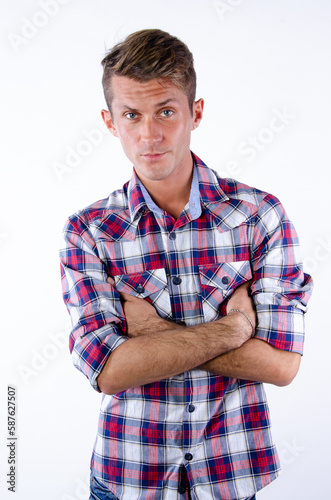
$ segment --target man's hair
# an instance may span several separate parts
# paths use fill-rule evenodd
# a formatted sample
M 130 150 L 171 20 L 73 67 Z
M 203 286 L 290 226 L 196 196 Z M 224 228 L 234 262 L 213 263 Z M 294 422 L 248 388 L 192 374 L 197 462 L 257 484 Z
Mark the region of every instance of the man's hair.
M 196 74 L 194 69 L 193 56 L 186 45 L 182 41 L 166 32 L 158 29 L 145 29 L 131 34 L 123 41 L 115 45 L 104 58 L 101 63 L 104 69 L 102 81 L 105 98 L 110 112 L 113 98 L 111 80 L 114 75 L 128 77 L 140 82 L 146 82 L 153 79 L 168 79 L 186 94 L 191 112 L 193 109 L 193 103 L 195 99 L 196 87 Z

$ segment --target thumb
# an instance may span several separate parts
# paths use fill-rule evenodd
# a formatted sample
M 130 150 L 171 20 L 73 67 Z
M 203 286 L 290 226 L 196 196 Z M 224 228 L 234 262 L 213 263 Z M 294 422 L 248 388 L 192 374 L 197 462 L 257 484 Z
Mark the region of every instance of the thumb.
M 120 296 L 122 301 L 128 301 L 141 300 L 141 299 L 134 297 L 129 294 L 123 292 L 119 292 Z M 107 280 L 108 283 L 114 287 L 115 287 L 115 281 L 112 277 L 108 277 Z

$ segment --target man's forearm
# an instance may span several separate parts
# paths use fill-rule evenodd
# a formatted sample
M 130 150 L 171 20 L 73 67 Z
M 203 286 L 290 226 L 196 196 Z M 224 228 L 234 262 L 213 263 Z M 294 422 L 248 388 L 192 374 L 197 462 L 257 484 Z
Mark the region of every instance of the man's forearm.
M 101 391 L 107 394 L 114 394 L 135 387 L 169 378 L 194 368 L 222 354 L 239 347 L 250 337 L 251 328 L 248 322 L 237 313 L 232 314 L 214 322 L 193 327 L 183 327 L 173 326 L 169 323 L 170 329 L 159 332 L 156 321 L 156 333 L 150 333 L 130 339 L 123 343 L 111 354 L 98 378 L 98 384 Z
M 281 386 L 288 385 L 294 378 L 299 368 L 301 359 L 301 354 L 276 349 L 265 341 L 253 338 L 249 340 L 240 347 L 215 358 L 202 365 L 201 368 L 221 376 L 232 377 L 240 379 L 269 383 Z

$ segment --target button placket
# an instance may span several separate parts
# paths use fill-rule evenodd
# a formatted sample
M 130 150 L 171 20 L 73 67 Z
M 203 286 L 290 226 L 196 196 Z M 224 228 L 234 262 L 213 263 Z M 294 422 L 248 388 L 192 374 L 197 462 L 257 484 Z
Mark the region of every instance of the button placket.
M 178 285 L 181 284 L 182 280 L 179 276 L 175 276 L 171 278 L 174 285 Z M 173 242 L 175 241 L 177 237 L 175 232 L 171 232 L 168 236 L 172 243 Z

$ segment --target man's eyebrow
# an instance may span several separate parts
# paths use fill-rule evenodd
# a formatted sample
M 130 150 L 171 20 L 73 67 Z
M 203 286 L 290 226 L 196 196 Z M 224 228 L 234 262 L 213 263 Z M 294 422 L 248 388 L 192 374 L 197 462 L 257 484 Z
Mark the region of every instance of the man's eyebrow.
M 177 102 L 177 99 L 175 97 L 171 97 L 157 104 L 157 107 L 161 107 L 166 105 L 171 102 Z
M 175 97 L 171 97 L 159 103 L 157 103 L 155 107 L 162 107 L 170 103 L 171 102 L 176 102 L 178 101 Z M 139 110 L 136 109 L 124 104 L 124 105 L 121 106 L 121 109 L 124 109 L 132 113 L 139 113 Z
M 132 113 L 137 113 L 140 111 L 136 110 L 138 109 L 132 108 L 128 105 L 123 104 L 121 107 L 121 109 Z

